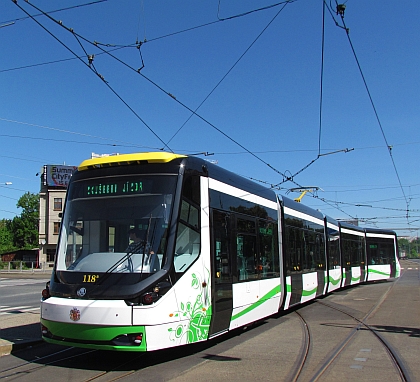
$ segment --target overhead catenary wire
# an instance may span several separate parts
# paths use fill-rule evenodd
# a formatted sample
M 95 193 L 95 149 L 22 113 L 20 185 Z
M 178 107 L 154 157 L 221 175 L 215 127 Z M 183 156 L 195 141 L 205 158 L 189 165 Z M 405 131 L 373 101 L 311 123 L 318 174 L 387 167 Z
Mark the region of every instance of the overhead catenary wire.
M 143 41 L 147 41 L 146 34 L 146 26 L 145 15 L 144 0 L 140 0 L 140 7 L 138 19 L 137 34 L 136 42 L 137 44 L 140 40 L 139 39 L 139 34 L 140 26 L 141 16 L 143 16 Z
M 0 136 L 12 138 L 51 141 L 86 144 L 93 144 L 100 146 L 122 147 L 145 148 L 145 149 L 160 150 L 160 147 L 147 146 L 125 141 L 117 140 L 113 138 L 109 138 L 70 130 L 57 128 L 43 125 L 9 119 L 0 117 L 0 121 L 24 125 L 72 135 L 76 135 L 97 140 L 103 140 L 113 142 L 111 143 L 103 143 L 87 141 L 48 138 L 42 137 L 33 137 L 26 135 L 20 135 L 0 134 Z M 296 149 L 292 150 L 275 150 L 253 151 L 257 154 L 282 153 L 316 152 L 316 149 Z M 235 152 L 213 152 L 212 155 L 242 155 L 248 153 L 245 151 L 239 151 Z M 358 147 L 350 150 L 362 150 L 381 149 L 384 146 L 369 146 L 365 147 Z M 327 152 L 320 155 L 323 156 L 342 151 L 346 151 L 351 149 L 340 150 L 336 150 L 332 148 L 324 148 Z M 403 146 L 407 145 L 420 144 L 420 142 L 406 142 L 408 143 L 394 144 L 394 146 Z M 187 153 L 195 153 L 200 150 L 191 150 L 189 151 L 180 149 L 176 151 Z M 338 192 L 350 192 L 353 190 L 349 190 L 347 185 L 345 191 L 335 191 Z M 387 187 L 391 189 L 395 187 Z M 377 187 L 380 189 L 384 187 Z
M 320 152 L 320 146 L 319 144 L 318 151 L 318 155 Z
M 321 154 L 322 119 L 323 105 L 323 94 L 324 72 L 324 62 L 325 40 L 325 4 L 323 1 L 322 21 L 321 44 L 321 54 L 320 77 L 320 84 L 319 107 L 319 114 L 318 137 L 318 155 L 306 165 L 292 175 L 292 179 L 293 179 L 308 168 L 313 164 L 322 156 L 333 154 L 340 152 L 348 152 L 354 149 L 350 149 L 338 150 L 333 152 L 325 153 Z
M 323 92 L 324 62 L 325 40 L 325 4 L 323 1 L 322 21 L 321 44 L 321 57 L 320 80 L 320 86 L 319 109 L 319 122 L 318 145 L 318 155 L 317 159 L 321 156 L 321 143 L 322 121 L 322 116 L 323 96 Z
M 140 74 L 140 75 L 166 94 L 170 95 L 173 99 L 192 113 L 215 129 L 220 133 L 260 161 L 279 174 L 283 177 L 282 181 L 275 186 L 278 186 L 283 183 L 289 181 L 301 187 L 294 179 L 295 178 L 286 175 L 264 160 L 246 148 L 234 139 L 229 136 L 220 129 L 208 121 L 184 104 L 178 100 L 158 85 L 158 84 L 142 74 L 139 69 L 135 71 Z M 93 45 L 98 46 L 97 44 L 91 42 L 75 32 L 74 30 L 63 25 L 63 23 L 53 19 L 50 15 L 45 15 L 50 19 L 70 32 L 74 35 L 87 56 L 87 53 L 80 41 L 79 38 Z M 137 115 L 135 111 L 112 89 L 106 81 L 104 81 L 115 94 L 133 113 Z M 70 51 L 73 55 L 77 56 L 74 52 L 63 43 L 54 35 L 39 23 L 38 23 L 50 34 Z M 111 54 L 105 51 L 101 47 L 97 47 L 107 53 L 121 63 L 133 70 L 135 69 L 118 58 Z M 312 161 L 302 169 L 297 172 L 296 174 L 300 173 L 311 165 L 319 157 Z M 87 66 L 103 79 L 103 77 L 97 72 L 95 68 L 91 68 L 91 61 Z M 276 14 L 279 14 L 289 2 L 285 2 L 284 7 Z M 40 9 L 32 5 L 36 9 L 42 13 Z M 86 65 L 86 64 L 82 59 L 81 61 Z M 169 148 L 165 143 L 165 147 Z
M 56 36 L 34 18 L 23 8 L 13 0 L 12 0 L 23 12 L 29 16 L 43 29 L 64 47 L 69 51 L 100 78 L 103 82 L 120 101 L 144 124 L 161 143 L 166 144 L 156 133 L 140 116 L 109 84 L 104 79 L 100 74 L 87 63 L 82 60 L 75 52 L 65 44 Z M 43 14 L 58 24 L 66 28 L 69 32 L 74 34 L 73 30 L 65 27 L 58 21 L 54 19 L 45 13 Z M 44 12 L 32 4 L 29 4 L 33 7 L 39 11 Z M 82 36 L 76 35 L 80 38 Z M 172 151 L 169 147 L 167 148 Z
M 4 134 L 0 134 L 1 137 L 12 138 L 32 140 L 38 140 L 56 142 L 61 142 L 70 143 L 94 145 L 103 146 L 113 147 L 113 148 L 117 147 L 121 147 L 144 148 L 151 148 L 153 147 L 139 145 L 135 144 L 127 144 L 105 143 L 101 143 L 89 141 L 82 141 L 63 139 L 59 139 L 40 137 L 23 136 L 15 135 Z M 159 148 L 152 148 L 157 150 Z
M 406 217 L 408 220 L 409 206 L 409 202 L 406 196 L 394 159 L 392 153 L 392 146 L 388 142 L 378 113 L 370 91 L 359 60 L 355 50 L 354 46 L 350 37 L 349 28 L 347 28 L 344 18 L 344 14 L 339 12 L 341 19 L 342 23 L 352 52 L 354 57 L 365 88 L 368 95 L 369 100 L 373 110 L 379 127 L 391 160 L 393 167 L 401 189 L 403 195 L 405 200 L 407 213 Z M 335 0 L 336 5 L 338 8 L 339 3 Z M 325 6 L 326 0 L 324 0 L 324 4 Z
M 48 11 L 44 12 L 50 14 L 69 10 L 97 4 L 102 3 L 107 1 L 109 0 L 95 0 L 87 3 L 84 3 L 71 6 L 54 10 Z M 0 22 L 0 24 L 7 23 L 16 22 L 31 19 L 31 16 L 27 16 L 25 17 L 17 18 L 9 20 L 4 22 Z M 38 14 L 32 15 L 32 17 L 37 17 L 42 16 L 45 14 L 44 13 L 40 13 Z M 16 2 L 17 0 L 13 1 Z
M 235 15 L 199 25 L 153 38 L 149 39 L 146 38 L 146 31 L 144 31 L 144 36 L 143 41 L 139 41 L 138 36 L 135 43 L 125 44 L 124 45 L 118 44 L 103 43 L 96 41 L 93 43 L 97 46 L 113 47 L 109 52 L 126 48 L 134 48 L 139 49 L 139 45 L 171 37 L 180 34 L 205 27 L 228 20 L 232 20 L 236 18 L 246 16 L 252 13 L 265 10 L 282 5 L 282 4 L 294 2 L 298 0 L 286 0 L 266 7 L 253 10 L 239 15 Z M 72 57 L 58 60 L 48 61 L 41 63 L 26 65 L 12 68 L 2 69 L 1 68 L 0 73 L 5 72 L 26 69 L 46 65 L 54 64 L 81 58 L 80 56 Z M 73 7 L 63 8 L 58 10 L 42 13 L 42 11 L 38 14 L 33 17 L 35 17 L 73 8 L 78 6 Z M 14 20 L 30 19 L 29 15 L 23 18 L 15 19 Z M 106 51 L 97 54 L 99 55 L 107 53 Z M 102 2 L 108 0 L 98 0 L 98 2 Z M 92 2 L 85 5 L 89 5 L 97 2 Z M 144 10 L 144 5 L 142 5 L 142 9 Z
M 257 36 L 251 43 L 234 63 L 222 77 L 202 101 L 194 110 L 194 113 L 191 113 L 190 115 L 173 135 L 169 140 L 168 143 L 172 141 L 172 140 L 182 129 L 201 107 L 210 97 L 237 65 L 247 53 L 254 45 L 285 8 L 289 1 L 287 1 L 280 3 L 284 5 L 271 19 L 267 24 Z M 220 0 L 219 1 L 219 7 L 220 5 Z M 279 2 L 276 6 L 280 4 Z
M 222 21 L 229 20 L 240 17 L 246 16 L 256 12 L 258 12 L 276 7 L 282 5 L 287 5 L 287 3 L 292 3 L 298 0 L 286 0 L 272 4 L 271 4 L 267 6 L 253 9 L 239 14 L 226 17 L 220 17 L 220 8 L 221 0 L 219 0 L 218 3 L 218 9 L 217 16 L 218 20 Z
M 88 43 L 96 46 L 100 49 L 131 70 L 137 73 L 161 91 L 170 96 L 176 102 L 207 124 L 237 145 L 258 160 L 283 177 L 283 182 L 290 181 L 299 186 L 300 185 L 270 164 L 248 149 L 203 117 L 195 112 L 188 106 L 177 99 L 155 82 L 130 65 L 105 50 L 93 42 L 76 33 L 74 30 L 67 27 L 62 23 L 48 15 L 45 15 L 51 20 L 73 34 L 77 34 L 77 37 Z M 111 87 L 107 84 L 109 87 L 115 94 L 133 113 L 137 114 Z M 55 36 L 47 30 L 51 35 L 75 55 L 75 54 L 71 49 L 67 47 Z M 41 13 L 43 11 L 32 4 L 29 4 Z M 167 147 L 164 141 L 159 138 L 166 148 Z M 86 65 L 89 65 L 83 61 L 81 61 Z M 289 0 L 284 3 L 289 3 Z M 41 25 L 40 24 L 45 30 L 46 28 Z M 24 12 L 28 14 L 25 10 Z
M 318 197 L 316 198 L 322 201 L 325 201 L 342 205 L 347 205 L 356 207 L 360 207 L 376 209 L 387 210 L 396 211 L 400 211 L 404 212 L 407 210 L 399 208 L 394 208 L 379 206 L 375 206 L 361 203 L 357 203 L 343 202 L 331 200 L 324 198 Z M 412 209 L 414 210 L 410 210 L 410 212 L 420 212 L 420 210 Z
M 103 137 L 95 135 L 84 133 L 74 131 L 47 126 L 36 124 L 25 122 L 3 118 L 0 117 L 0 121 L 19 124 L 34 127 L 48 130 L 57 132 L 64 133 L 81 136 L 83 137 L 96 139 L 114 142 L 113 145 L 116 143 L 123 145 L 129 145 L 133 146 L 132 142 L 123 141 L 110 138 Z M 134 145 L 137 147 L 144 147 L 146 146 Z

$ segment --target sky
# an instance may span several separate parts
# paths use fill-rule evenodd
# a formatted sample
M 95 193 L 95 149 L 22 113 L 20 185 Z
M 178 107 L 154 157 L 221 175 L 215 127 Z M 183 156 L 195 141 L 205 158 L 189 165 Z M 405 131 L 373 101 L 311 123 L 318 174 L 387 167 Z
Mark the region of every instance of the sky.
M 273 188 L 281 195 L 296 199 L 305 186 L 314 190 L 302 197 L 302 203 L 336 219 L 358 219 L 361 226 L 394 229 L 399 236 L 418 237 L 420 226 L 419 127 L 420 45 L 418 29 L 419 1 L 346 0 L 344 17 L 336 13 L 336 0 L 300 0 L 284 2 L 257 0 L 158 1 L 154 0 L 42 0 L 22 1 L 2 0 L 0 4 L 0 196 L 0 219 L 11 219 L 22 212 L 15 204 L 25 192 L 39 193 L 41 166 L 48 164 L 76 165 L 96 154 L 126 153 L 164 150 L 183 154 L 200 156 L 238 174 Z

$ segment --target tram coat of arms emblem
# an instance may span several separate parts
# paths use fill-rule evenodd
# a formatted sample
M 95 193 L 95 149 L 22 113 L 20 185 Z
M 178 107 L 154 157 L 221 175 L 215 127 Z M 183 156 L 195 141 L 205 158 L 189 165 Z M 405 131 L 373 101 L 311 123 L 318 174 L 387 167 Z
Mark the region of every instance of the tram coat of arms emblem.
M 70 318 L 72 321 L 76 321 L 80 320 L 80 312 L 76 307 L 72 307 L 74 308 L 70 310 Z

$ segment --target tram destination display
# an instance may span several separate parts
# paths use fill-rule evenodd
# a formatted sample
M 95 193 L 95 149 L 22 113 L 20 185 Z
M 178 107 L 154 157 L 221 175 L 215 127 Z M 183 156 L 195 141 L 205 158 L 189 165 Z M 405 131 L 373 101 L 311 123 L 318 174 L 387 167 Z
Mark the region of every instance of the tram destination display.
M 74 184 L 70 192 L 72 198 L 92 198 L 116 196 L 135 195 L 149 193 L 152 191 L 153 183 L 152 179 L 129 179 L 126 178 L 122 179 L 114 179 L 110 180 L 102 179 L 97 179 L 90 181 L 85 180 Z

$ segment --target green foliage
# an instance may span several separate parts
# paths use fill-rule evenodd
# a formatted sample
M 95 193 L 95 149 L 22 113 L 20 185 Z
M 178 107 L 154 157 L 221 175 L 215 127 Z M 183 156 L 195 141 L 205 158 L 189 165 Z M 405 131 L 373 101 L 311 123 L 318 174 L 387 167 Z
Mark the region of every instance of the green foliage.
M 0 219 L 0 253 L 4 253 L 12 251 L 15 249 L 13 242 L 13 232 L 11 228 L 11 221 L 6 219 L 2 219 L 1 221 Z
M 20 216 L 16 216 L 12 220 L 6 219 L 0 220 L 0 254 L 14 251 L 20 249 L 32 249 L 39 246 L 38 245 L 39 212 L 39 195 L 27 192 L 18 199 L 17 207 L 22 209 Z M 1 269 L 2 264 L 0 264 Z
M 38 246 L 39 210 L 39 195 L 27 192 L 18 200 L 17 207 L 22 208 L 22 212 L 20 216 L 16 216 L 11 222 L 10 226 L 13 233 L 13 245 L 19 249 L 31 249 Z
M 398 243 L 400 255 L 401 257 L 402 252 L 405 252 L 406 256 L 406 257 L 413 258 L 420 258 L 420 240 L 419 238 L 412 240 L 411 241 L 405 238 L 398 238 Z

